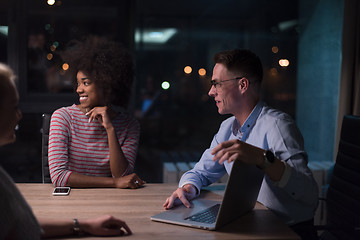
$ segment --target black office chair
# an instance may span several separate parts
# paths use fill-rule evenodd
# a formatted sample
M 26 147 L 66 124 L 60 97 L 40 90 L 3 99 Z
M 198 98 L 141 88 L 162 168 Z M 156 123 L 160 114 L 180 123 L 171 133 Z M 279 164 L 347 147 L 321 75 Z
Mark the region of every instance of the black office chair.
M 334 168 L 326 197 L 327 219 L 326 226 L 316 226 L 318 230 L 323 230 L 320 239 L 344 239 L 349 240 L 356 239 L 360 239 L 360 116 L 355 116 L 345 115 L 343 120 L 338 152 Z
M 45 183 L 51 183 L 50 175 L 49 171 L 48 158 L 48 150 L 49 138 L 49 134 L 50 124 L 51 114 L 46 114 L 46 113 L 42 115 L 43 122 L 42 120 L 42 127 L 41 131 L 42 135 L 42 182 Z

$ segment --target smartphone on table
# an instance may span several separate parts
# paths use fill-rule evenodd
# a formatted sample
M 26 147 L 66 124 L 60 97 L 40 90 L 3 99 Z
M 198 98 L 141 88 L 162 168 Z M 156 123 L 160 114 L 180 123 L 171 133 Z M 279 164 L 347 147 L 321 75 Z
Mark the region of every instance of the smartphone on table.
M 55 187 L 53 191 L 53 195 L 56 196 L 62 196 L 69 195 L 70 191 L 70 187 Z

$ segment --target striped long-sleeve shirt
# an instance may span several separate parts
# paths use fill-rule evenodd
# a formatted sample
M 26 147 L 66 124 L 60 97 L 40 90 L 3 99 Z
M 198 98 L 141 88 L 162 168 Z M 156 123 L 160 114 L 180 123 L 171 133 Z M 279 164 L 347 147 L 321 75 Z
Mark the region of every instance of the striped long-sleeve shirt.
M 104 177 L 111 177 L 108 138 L 105 128 L 96 120 L 89 123 L 88 118 L 75 104 L 69 107 L 64 107 L 59 109 L 54 112 L 51 118 L 48 155 L 50 176 L 52 181 L 55 186 L 65 186 L 70 175 L 73 172 L 85 175 Z M 140 127 L 137 120 L 123 113 L 118 113 L 118 115 L 112 120 L 120 146 L 129 164 L 123 175 L 124 176 L 133 172 L 134 168 L 140 133 Z

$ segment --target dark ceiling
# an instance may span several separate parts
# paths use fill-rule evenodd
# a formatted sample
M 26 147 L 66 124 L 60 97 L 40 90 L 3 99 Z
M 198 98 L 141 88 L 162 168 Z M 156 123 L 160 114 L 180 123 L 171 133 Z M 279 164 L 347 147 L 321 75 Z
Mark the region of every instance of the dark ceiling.
M 223 28 L 233 28 L 249 30 L 263 28 L 271 28 L 281 22 L 292 20 L 297 15 L 298 7 L 298 0 L 291 1 L 285 0 L 221 0 L 195 0 L 136 0 L 136 3 L 128 0 L 105 0 L 101 1 L 89 0 L 62 0 L 62 5 L 71 8 L 71 6 L 86 8 L 93 6 L 127 7 L 131 3 L 136 5 L 135 10 L 137 13 L 145 23 L 158 25 L 160 27 L 165 27 L 170 24 L 176 27 L 189 24 L 200 27 L 208 27 L 210 22 L 213 27 L 220 26 Z M 0 24 L 4 24 L 7 19 L 8 8 L 12 1 L 10 0 L 0 0 Z M 28 0 L 26 4 L 42 8 L 47 7 L 46 0 Z
M 261 0 L 225 0 L 221 1 L 215 0 L 199 0 L 195 1 L 183 0 L 173 0 L 169 1 L 159 0 L 152 1 L 146 0 L 137 0 L 137 8 L 138 14 L 143 17 L 144 21 L 154 21 L 160 18 L 169 20 L 158 24 L 166 25 L 175 21 L 180 25 L 187 24 L 187 21 L 191 21 L 191 24 L 200 26 L 204 25 L 209 26 L 209 22 L 213 23 L 214 27 L 219 26 L 227 28 L 231 28 L 235 27 L 250 30 L 256 28 L 270 28 L 278 25 L 278 23 L 291 20 L 298 16 L 298 1 L 274 0 L 275 1 Z

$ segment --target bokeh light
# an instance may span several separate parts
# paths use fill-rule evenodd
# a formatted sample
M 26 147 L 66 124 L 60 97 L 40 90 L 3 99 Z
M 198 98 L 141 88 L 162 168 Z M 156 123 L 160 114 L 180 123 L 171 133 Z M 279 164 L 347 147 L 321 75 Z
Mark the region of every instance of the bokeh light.
M 170 87 L 170 83 L 166 81 L 164 81 L 163 83 L 162 81 L 161 87 L 165 90 L 169 89 Z
M 206 70 L 204 68 L 200 68 L 198 71 L 198 74 L 201 76 L 205 76 L 206 74 Z
M 274 77 L 278 76 L 278 70 L 275 68 L 271 68 L 270 70 L 270 74 Z
M 53 54 L 52 53 L 48 53 L 46 57 L 49 61 L 53 59 Z
M 64 63 L 62 66 L 62 69 L 66 71 L 69 69 L 69 64 L 68 63 Z
M 186 74 L 190 74 L 192 72 L 192 68 L 190 66 L 186 66 L 184 69 L 184 71 Z
M 289 60 L 285 59 L 280 59 L 279 61 L 279 65 L 283 67 L 288 67 L 289 65 Z
M 50 24 L 46 24 L 45 26 L 45 30 L 47 30 L 47 31 L 51 29 L 51 25 Z
M 55 4 L 55 0 L 47 0 L 47 4 L 52 6 L 53 5 Z
M 279 52 L 279 48 L 277 46 L 273 46 L 272 49 L 273 54 L 274 53 L 278 53 Z

